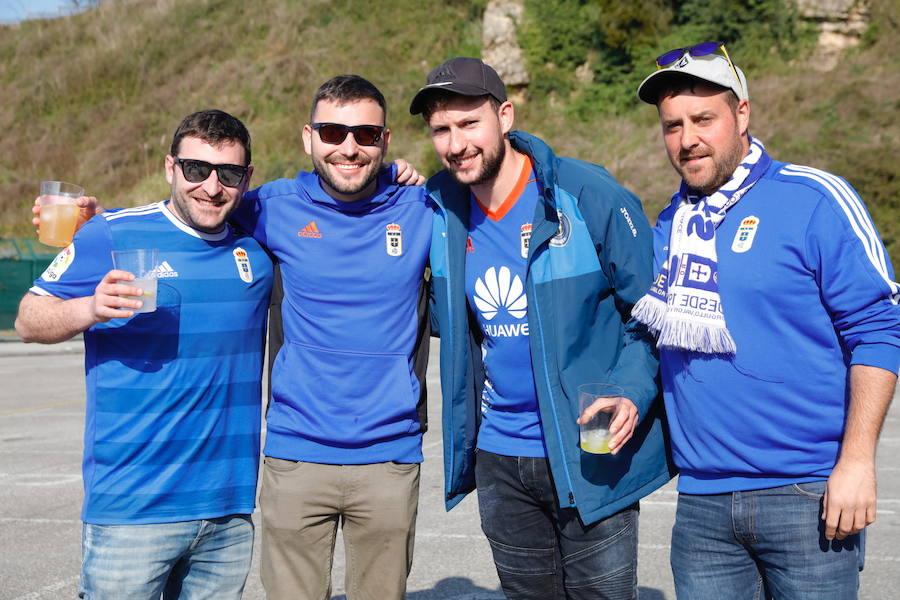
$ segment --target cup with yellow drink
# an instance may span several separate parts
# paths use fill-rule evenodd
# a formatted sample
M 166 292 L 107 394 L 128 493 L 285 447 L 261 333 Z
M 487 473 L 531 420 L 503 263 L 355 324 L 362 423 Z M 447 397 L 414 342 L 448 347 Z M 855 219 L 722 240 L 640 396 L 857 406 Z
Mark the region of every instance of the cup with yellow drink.
M 578 386 L 579 406 L 579 415 L 583 415 L 586 409 L 599 401 L 600 410 L 588 421 L 580 424 L 580 448 L 585 452 L 597 454 L 603 454 L 610 453 L 609 442 L 612 436 L 609 430 L 609 426 L 622 398 L 624 391 L 620 386 L 604 383 L 589 383 Z
M 129 299 L 139 300 L 143 303 L 141 308 L 134 310 L 135 313 L 146 313 L 155 311 L 157 307 L 157 281 L 158 249 L 137 249 L 112 251 L 113 264 L 115 269 L 130 272 L 135 276 L 135 281 L 119 281 L 123 283 L 140 288 L 144 293 L 140 296 L 124 296 Z
M 65 247 L 71 243 L 75 230 L 80 209 L 75 202 L 78 198 L 84 195 L 84 189 L 78 185 L 57 181 L 43 181 L 41 185 L 40 195 L 38 199 L 40 206 L 40 224 L 39 241 L 44 244 L 57 247 Z

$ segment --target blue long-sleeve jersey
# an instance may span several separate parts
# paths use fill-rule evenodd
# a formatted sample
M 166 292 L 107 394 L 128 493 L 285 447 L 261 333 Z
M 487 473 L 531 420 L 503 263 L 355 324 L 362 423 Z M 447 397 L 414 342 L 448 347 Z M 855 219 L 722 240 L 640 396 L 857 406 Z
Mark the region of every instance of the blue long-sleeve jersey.
M 859 363 L 897 372 L 900 359 L 900 291 L 881 240 L 860 198 L 843 179 L 819 170 L 774 161 L 764 176 L 728 213 L 716 233 L 720 292 L 727 325 L 738 348 L 733 360 L 665 349 L 660 351 L 664 396 L 670 425 L 674 459 L 680 470 L 679 491 L 702 494 L 764 488 L 827 478 L 839 454 L 849 402 L 849 366 Z M 672 218 L 677 207 L 674 203 L 662 212 L 655 233 L 656 263 L 666 256 Z

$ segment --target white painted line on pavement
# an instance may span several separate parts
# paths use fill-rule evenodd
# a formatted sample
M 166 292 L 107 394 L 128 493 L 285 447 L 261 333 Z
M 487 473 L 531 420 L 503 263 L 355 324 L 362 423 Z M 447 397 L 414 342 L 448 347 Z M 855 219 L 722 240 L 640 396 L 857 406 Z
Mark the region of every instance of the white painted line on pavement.
M 474 539 L 487 540 L 482 534 L 447 534 L 428 532 L 420 532 L 416 531 L 416 538 L 427 538 L 450 539 Z
M 668 551 L 671 547 L 667 544 L 638 544 L 638 549 L 659 550 L 664 550 Z
M 0 479 L 4 484 L 11 485 L 34 487 L 43 487 L 59 485 L 65 485 L 81 482 L 81 474 L 37 473 L 0 473 Z
M 55 525 L 62 524 L 79 524 L 82 522 L 77 519 L 63 519 L 41 518 L 27 518 L 5 517 L 0 517 L 0 523 L 17 523 L 40 524 L 51 524 Z
M 10 450 L 0 449 L 0 454 L 41 454 L 39 455 L 48 454 L 72 454 L 81 455 L 83 451 L 79 450 L 24 450 L 20 449 L 16 450 Z
M 644 506 L 671 506 L 673 507 L 677 505 L 677 501 L 655 500 L 651 500 L 643 499 L 640 501 L 640 505 L 643 509 Z
M 67 588 L 72 588 L 76 587 L 79 581 L 79 576 L 74 576 L 61 581 L 56 582 L 43 587 L 36 591 L 19 596 L 12 600 L 40 600 L 44 598 L 58 598 L 62 596 L 56 592 Z

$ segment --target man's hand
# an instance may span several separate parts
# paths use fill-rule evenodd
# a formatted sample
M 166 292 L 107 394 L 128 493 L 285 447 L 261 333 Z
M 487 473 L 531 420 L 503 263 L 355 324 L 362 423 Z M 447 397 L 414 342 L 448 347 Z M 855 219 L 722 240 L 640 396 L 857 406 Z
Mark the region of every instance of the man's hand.
M 630 399 L 619 396 L 617 409 L 610 423 L 609 430 L 612 436 L 608 444 L 611 454 L 615 455 L 631 438 L 638 422 L 638 410 Z M 581 424 L 586 423 L 604 407 L 609 405 L 610 398 L 599 398 L 584 410 L 583 414 L 577 419 L 576 423 Z
M 97 214 L 104 212 L 103 207 L 99 206 L 95 197 L 82 196 L 73 201 L 80 208 L 78 220 L 76 224 L 76 231 L 82 227 L 88 220 Z M 32 207 L 32 212 L 35 216 L 32 220 L 33 225 L 38 229 L 40 225 L 40 209 L 39 196 L 35 201 Z
M 823 510 L 821 518 L 825 521 L 825 536 L 827 540 L 841 539 L 856 533 L 876 520 L 876 477 L 874 461 L 855 461 L 840 459 L 837 463 L 828 479 L 823 502 Z
M 402 158 L 398 158 L 393 161 L 397 168 L 396 182 L 402 186 L 420 186 L 424 184 L 426 180 L 425 176 L 420 175 L 412 165 Z
M 90 303 L 91 317 L 95 323 L 106 322 L 113 318 L 127 318 L 133 316 L 135 312 L 126 309 L 139 309 L 143 303 L 139 300 L 130 299 L 124 296 L 140 296 L 144 293 L 141 288 L 118 282 L 135 280 L 134 274 L 128 272 L 114 269 L 108 272 L 96 287 Z

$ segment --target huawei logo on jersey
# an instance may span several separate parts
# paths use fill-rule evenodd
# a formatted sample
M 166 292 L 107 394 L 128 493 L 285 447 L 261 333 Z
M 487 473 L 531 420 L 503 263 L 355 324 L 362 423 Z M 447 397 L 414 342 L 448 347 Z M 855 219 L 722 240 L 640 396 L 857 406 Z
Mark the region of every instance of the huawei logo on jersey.
M 491 320 L 496 316 L 501 308 L 505 308 L 508 313 L 515 318 L 522 319 L 527 315 L 527 300 L 522 282 L 518 275 L 512 278 L 509 269 L 505 266 L 500 268 L 499 272 L 493 267 L 488 268 L 483 278 L 477 278 L 475 285 L 474 303 L 486 321 Z

